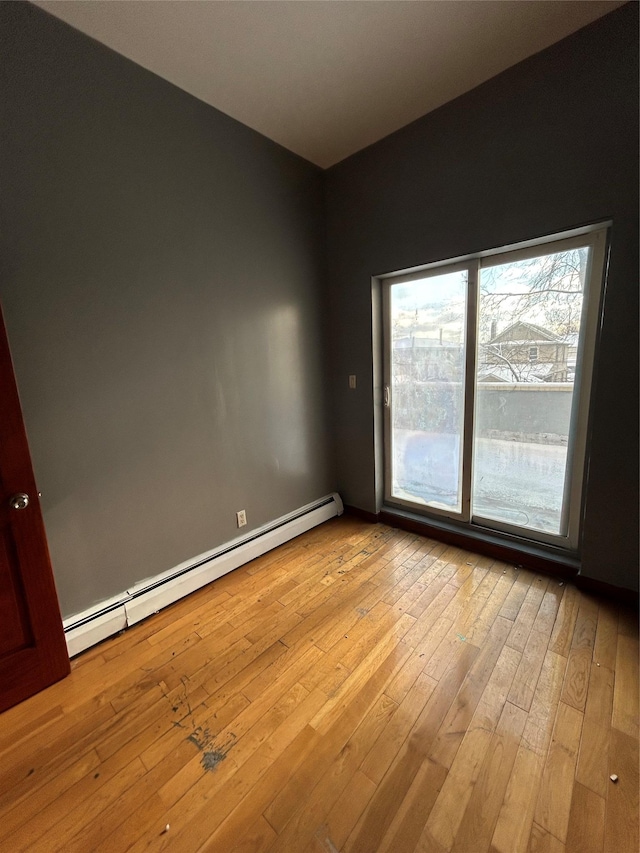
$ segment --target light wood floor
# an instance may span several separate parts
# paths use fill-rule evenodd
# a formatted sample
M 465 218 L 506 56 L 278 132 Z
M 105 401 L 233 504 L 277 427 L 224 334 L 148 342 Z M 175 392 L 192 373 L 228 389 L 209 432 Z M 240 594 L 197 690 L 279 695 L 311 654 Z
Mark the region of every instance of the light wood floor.
M 383 526 L 345 518 L 333 520 L 224 578 L 75 660 L 71 677 L 0 716 L 0 850 L 93 853 L 144 850 L 305 853 L 411 853 L 415 851 L 470 853 L 638 853 L 638 628 L 635 616 L 550 578 Z

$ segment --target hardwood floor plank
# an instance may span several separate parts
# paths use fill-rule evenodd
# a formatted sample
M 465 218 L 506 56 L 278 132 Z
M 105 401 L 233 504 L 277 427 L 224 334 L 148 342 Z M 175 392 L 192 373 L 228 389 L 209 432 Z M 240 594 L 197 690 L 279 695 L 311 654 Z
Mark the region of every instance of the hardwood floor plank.
M 524 651 L 525 647 L 545 594 L 549 580 L 540 576 L 533 578 L 514 624 L 511 634 L 507 642 L 509 646 L 519 651 Z
M 468 726 L 482 727 L 492 731 L 496 726 L 513 682 L 521 657 L 520 653 L 505 645 L 502 648 L 494 669 L 481 696 L 470 722 Z
M 64 716 L 65 727 L 47 726 L 41 731 L 34 732 L 34 736 L 10 753 L 5 753 L 0 772 L 0 815 L 6 809 L 14 806 L 33 794 L 39 787 L 59 778 L 72 766 L 76 764 L 81 755 L 75 748 L 76 743 L 84 738 L 104 722 L 115 717 L 115 710 L 108 704 L 95 712 L 83 715 L 78 719 L 69 715 Z M 88 752 L 95 751 L 88 747 Z
M 443 555 L 454 568 L 454 572 L 451 577 L 451 582 L 458 586 L 462 586 L 473 572 L 475 566 L 480 558 L 478 555 L 473 555 L 461 548 L 451 545 Z
M 98 817 L 71 840 L 65 844 L 65 853 L 85 853 L 96 850 L 106 853 L 113 851 L 128 851 L 140 836 L 145 833 L 159 836 L 167 821 L 165 807 L 157 792 L 167 779 L 171 778 L 183 768 L 197 752 L 197 747 L 185 737 L 183 733 L 171 752 L 166 755 L 116 802 L 110 806 L 103 809 Z
M 534 573 L 524 570 L 520 570 L 513 568 L 511 570 L 515 579 L 503 604 L 500 610 L 500 615 L 512 621 L 516 621 L 523 603 L 529 591 L 529 588 L 535 577 Z
M 612 726 L 630 736 L 637 738 L 638 734 L 639 718 L 638 714 L 639 698 L 638 637 L 630 637 L 619 633 L 617 647 L 613 703 Z
M 606 799 L 606 813 L 604 833 L 604 853 L 636 853 L 640 846 L 638 823 L 639 797 L 639 783 L 638 772 L 639 760 L 638 739 L 616 729 L 612 729 L 609 759 L 609 775 L 614 774 L 618 775 L 618 781 L 614 783 L 608 780 L 608 791 Z
M 226 685 L 227 689 L 242 691 L 243 695 L 253 702 L 264 690 L 268 688 L 313 645 L 310 641 L 304 641 L 294 646 L 288 647 L 279 641 L 272 647 L 271 660 L 258 660 L 244 676 L 240 674 L 231 682 Z M 301 684 L 308 675 L 325 670 L 328 659 L 316 646 L 316 650 L 313 654 L 314 664 L 313 669 L 309 669 L 307 674 L 301 675 Z M 311 690 L 316 682 L 304 685 Z
M 73 662 L 71 676 L 0 716 L 0 849 L 16 853 L 229 853 L 597 853 L 636 853 L 638 842 L 638 615 L 552 579 L 419 536 L 344 517 L 311 530 L 87 652 Z
M 398 704 L 401 704 L 407 694 L 423 671 L 424 665 L 424 655 L 418 654 L 418 650 L 414 650 L 397 674 L 387 686 L 385 689 L 386 694 Z
M 525 711 L 510 703 L 506 703 L 488 749 L 481 769 L 456 833 L 451 853 L 484 853 L 489 850 L 492 837 L 516 757 L 521 736 L 527 716 Z
M 529 712 L 522 739 L 523 746 L 544 757 L 550 741 L 562 688 L 567 663 L 567 659 L 552 651 L 547 651 Z
M 360 630 L 348 635 L 340 644 L 342 649 L 336 649 L 344 666 L 353 672 L 367 657 L 371 648 L 391 637 L 398 641 L 402 640 L 409 629 L 415 623 L 415 619 L 407 614 L 403 614 L 398 620 L 396 613 L 387 611 L 381 615 L 372 613 L 365 617 L 368 623 L 361 626 Z M 388 605 L 382 605 L 385 609 Z
M 370 836 L 370 850 L 379 850 L 379 853 L 400 853 L 400 851 L 412 851 L 421 844 L 429 843 L 434 850 L 441 849 L 432 838 L 422 840 L 426 820 L 442 788 L 447 773 L 446 769 L 427 759 L 420 766 L 386 832 L 380 841 L 376 836 Z M 356 826 L 352 835 L 345 847 L 345 853 L 350 853 L 356 840 L 361 838 L 368 827 L 370 831 L 375 831 L 375 823 L 362 821 L 361 825 Z
M 468 638 L 477 645 L 481 644 L 496 618 L 513 583 L 513 579 L 507 576 L 507 571 L 502 569 L 503 563 L 491 563 L 480 585 L 473 594 L 473 604 L 468 613 L 468 617 L 465 621 L 465 627 Z
M 371 592 L 376 601 L 367 602 L 366 594 L 362 599 L 354 602 L 353 607 L 340 611 L 337 617 L 331 620 L 325 620 L 326 630 L 319 631 L 314 639 L 315 644 L 325 653 L 330 651 L 346 637 L 354 641 L 360 636 L 366 636 L 368 624 L 360 624 L 364 618 L 369 617 L 369 621 L 377 621 L 377 616 L 389 612 L 391 606 L 379 600 L 377 587 L 372 587 Z
M 99 816 L 103 809 L 119 799 L 125 791 L 144 775 L 145 770 L 140 760 L 136 758 L 105 781 L 106 766 L 102 771 L 85 780 L 85 784 L 75 786 L 73 799 L 67 804 L 57 803 L 58 808 L 40 813 L 37 818 L 27 823 L 28 833 L 21 833 L 21 844 L 8 840 L 11 849 L 17 853 L 33 850 L 38 845 L 51 852 L 61 850 L 66 850 L 68 842 L 89 823 Z M 38 842 L 34 845 L 33 832 L 42 833 Z M 56 816 L 61 818 L 55 822 Z
M 533 629 L 530 634 L 524 649 L 518 669 L 515 675 L 513 684 L 509 694 L 508 701 L 520 707 L 525 711 L 529 711 L 533 699 L 548 646 L 548 635 Z
M 509 687 L 504 688 L 504 675 L 510 683 L 513 678 L 513 671 L 509 665 L 498 665 L 506 639 L 511 629 L 511 624 L 508 620 L 498 617 L 486 642 L 483 646 L 462 684 L 438 732 L 430 753 L 430 758 L 448 768 L 452 766 L 453 762 L 467 732 L 471 728 L 483 726 L 487 729 L 492 729 L 498 721 Z M 497 688 L 487 691 L 487 698 L 480 710 L 479 719 L 474 720 L 475 713 L 487 686 L 493 675 Z M 493 717 L 493 726 L 489 719 Z M 499 685 L 503 684 L 502 692 Z M 503 660 L 509 657 L 508 653 Z
M 316 563 L 313 568 L 313 573 L 300 584 L 297 589 L 281 597 L 281 603 L 294 609 L 306 618 L 331 596 L 336 595 L 336 591 L 329 588 L 335 584 L 337 589 L 346 588 L 366 582 L 382 567 L 386 565 L 394 548 L 398 548 L 398 543 L 404 543 L 408 535 L 396 536 L 393 530 L 378 526 L 379 530 L 367 537 L 367 547 L 363 547 L 359 544 L 347 552 Z
M 566 853 L 602 853 L 604 842 L 605 800 L 577 782 L 574 787 L 565 846 Z
M 228 591 L 222 591 L 217 596 L 200 596 L 201 602 L 199 606 L 186 609 L 182 615 L 178 609 L 171 614 L 172 618 L 163 627 L 158 621 L 158 626 L 154 627 L 149 623 L 144 640 L 152 647 L 163 643 L 170 638 L 195 632 L 208 622 L 215 620 L 227 612 L 232 599 Z M 119 638 L 121 642 L 112 645 L 104 651 L 105 658 L 109 660 L 125 653 L 131 640 L 126 644 L 123 640 L 124 634 Z M 189 601 L 188 597 L 182 601 Z M 169 609 L 173 610 L 173 605 Z
M 604 799 L 608 796 L 609 774 L 608 770 L 613 694 L 614 673 L 603 666 L 592 665 L 590 675 L 582 734 L 576 774 L 576 780 Z
M 266 853 L 270 848 L 277 835 L 264 818 L 260 815 L 238 842 L 230 849 L 232 853 Z
M 537 795 L 539 790 L 544 768 L 544 760 L 538 753 L 520 745 L 514 762 L 511 776 L 509 780 L 492 839 L 491 853 L 527 853 L 532 828 Z
M 437 684 L 434 680 L 421 673 L 390 719 L 388 724 L 362 763 L 361 770 L 376 784 L 380 782 L 398 752 L 434 690 Z
M 247 763 L 243 777 L 239 777 L 224 787 L 214 812 L 207 808 L 206 801 L 194 815 L 199 819 L 186 821 L 180 808 L 177 828 L 183 830 L 178 839 L 173 841 L 172 849 L 190 852 L 194 850 L 229 850 L 249 826 L 262 819 L 271 829 L 269 849 L 277 840 L 277 833 L 262 814 L 275 796 L 289 780 L 293 772 L 311 755 L 319 740 L 317 735 L 305 722 L 309 716 L 309 710 L 305 709 L 304 713 L 298 713 L 298 718 L 282 729 L 280 738 L 275 732 L 274 742 L 265 744 Z
M 326 825 L 328 814 L 340 798 L 371 745 L 375 743 L 397 706 L 386 695 L 382 694 L 322 775 L 313 789 L 302 803 L 298 796 L 288 804 L 288 819 L 279 831 L 278 838 L 271 849 L 274 853 L 288 853 L 292 850 L 302 850 L 322 826 Z M 270 811 L 270 822 L 275 813 Z M 282 815 L 277 819 L 282 820 Z
M 404 642 L 399 640 L 390 632 L 383 637 L 340 686 L 333 696 L 329 698 L 321 710 L 311 722 L 312 727 L 322 733 L 326 733 L 340 717 L 350 705 L 353 696 L 359 692 L 367 681 L 371 679 L 373 674 L 379 672 L 384 675 L 384 687 L 391 677 L 396 674 L 411 652 Z
M 415 848 L 414 853 L 446 853 L 442 847 L 431 837 L 427 830 L 424 830 Z
M 587 695 L 592 657 L 592 650 L 587 648 L 571 648 L 569 655 L 561 697 L 561 701 L 575 708 L 580 711 L 584 711 Z
M 243 694 L 236 694 L 223 704 L 216 706 L 216 711 L 211 715 L 205 698 L 198 702 L 192 695 L 190 704 L 186 696 L 183 703 L 172 706 L 178 709 L 171 718 L 165 718 L 163 729 L 159 731 L 151 730 L 149 739 L 141 735 L 140 756 L 147 770 L 151 770 L 176 749 L 182 741 L 192 735 L 197 736 L 199 727 L 205 729 L 209 738 L 219 737 L 221 732 L 250 704 Z M 195 719 L 202 720 L 204 726 L 193 723 Z
M 12 750 L 18 750 L 23 742 L 28 741 L 34 732 L 41 732 L 63 717 L 63 709 L 57 704 L 43 710 L 35 705 L 24 709 L 24 713 L 20 715 L 10 713 L 16 709 L 12 708 L 5 712 L 2 718 L 4 732 L 0 732 L 0 766 L 2 766 L 4 755 Z M 26 703 L 22 703 L 15 707 L 22 709 Z
M 609 602 L 601 602 L 599 609 L 598 620 L 593 652 L 593 662 L 611 670 L 615 670 L 617 649 L 618 619 L 618 607 Z
M 375 793 L 376 785 L 359 769 L 350 779 L 342 795 L 329 812 L 324 826 L 325 844 L 328 839 L 336 850 L 342 850 L 350 834 Z
M 307 638 L 314 642 L 326 632 L 328 625 L 328 620 L 333 620 L 343 611 L 358 607 L 364 596 L 369 592 L 373 591 L 377 588 L 363 576 L 359 576 L 357 582 L 344 577 L 336 583 L 325 587 L 303 608 L 299 608 L 295 611 L 304 617 L 303 621 L 282 636 L 282 642 L 290 647 Z
M 237 691 L 239 684 L 250 681 L 265 667 L 272 663 L 276 658 L 285 653 L 287 646 L 279 639 L 275 639 L 272 632 L 262 639 L 250 645 L 232 658 L 230 662 L 211 674 L 212 667 L 206 666 L 204 676 L 210 675 L 202 684 L 203 688 L 207 694 L 221 696 L 223 691 L 228 695 Z M 199 679 L 190 679 L 191 683 L 198 683 Z
M 631 605 L 620 604 L 618 610 L 618 633 L 627 637 L 638 638 L 638 608 Z
M 565 853 L 565 845 L 546 830 L 534 823 L 531 832 L 529 844 L 528 853 Z
M 580 592 L 578 612 L 571 644 L 571 648 L 580 648 L 593 650 L 597 626 L 598 616 L 598 607 L 596 601 Z
M 287 822 L 291 803 L 303 801 L 348 741 L 353 731 L 375 703 L 388 682 L 404 659 L 407 652 L 393 645 L 382 658 L 371 659 L 367 678 L 362 671 L 353 681 L 348 690 L 343 693 L 340 713 L 333 713 L 329 727 L 318 724 L 327 721 L 326 717 L 311 720 L 311 728 L 321 736 L 311 764 L 305 764 L 294 774 L 273 800 L 265 813 L 265 817 L 278 832 Z
M 172 827 L 171 848 L 189 853 L 208 843 L 209 839 L 244 800 L 249 804 L 248 794 L 273 767 L 281 753 L 289 750 L 284 764 L 295 763 L 314 742 L 313 734 L 305 723 L 312 709 L 307 707 L 304 714 L 300 714 L 301 707 L 310 702 L 316 708 L 316 701 L 294 686 L 274 707 L 265 720 L 233 746 L 233 752 L 208 769 L 205 762 L 200 761 L 200 772 L 192 772 L 189 785 L 180 784 L 172 789 L 165 786 L 159 791 L 163 804 L 162 816 Z M 132 851 L 162 848 L 162 840 L 155 836 L 148 840 L 142 827 Z M 298 711 L 298 725 L 291 725 L 292 719 Z M 150 815 L 152 821 L 159 821 L 160 814 Z M 213 811 L 209 806 L 213 798 L 217 805 Z M 249 823 L 258 816 L 254 812 Z M 198 770 L 191 761 L 191 770 Z M 300 730 L 307 732 L 305 737 Z
M 347 850 L 357 853 L 370 853 L 372 839 L 382 838 L 392 822 L 396 811 L 402 802 L 419 770 L 427 757 L 436 733 L 441 724 L 477 654 L 477 649 L 468 644 L 463 644 L 456 660 L 456 665 L 452 667 L 433 692 L 392 765 L 385 775 L 356 830 L 356 834 L 348 840 Z
M 609 782 L 608 766 L 611 730 L 609 725 L 603 725 L 599 722 L 585 717 L 584 721 L 577 767 L 576 772 L 576 781 L 604 799 L 607 795 Z
M 380 594 L 391 600 L 384 602 L 392 605 L 407 590 L 407 584 L 413 579 L 417 580 L 424 570 L 424 563 L 422 562 L 435 547 L 435 543 L 431 543 L 427 550 L 418 536 L 412 535 L 405 541 L 403 549 L 396 553 L 390 558 L 385 562 L 371 578 L 373 584 L 384 587 Z M 417 563 L 413 560 L 416 556 L 420 558 Z
M 425 653 L 425 657 L 430 661 L 444 635 L 441 631 L 439 635 L 432 630 L 436 624 L 453 627 L 453 623 L 442 616 L 443 611 L 456 593 L 456 587 L 443 581 L 438 580 L 434 582 L 434 599 L 418 618 L 406 636 L 406 642 L 420 653 Z M 434 643 L 435 637 L 438 637 L 438 642 Z
M 566 839 L 580 738 L 583 718 L 583 714 L 570 706 L 560 702 L 553 733 L 546 761 L 535 813 L 535 820 L 537 824 L 548 831 L 564 843 Z
M 469 611 L 478 612 L 484 604 L 484 594 L 478 592 L 482 582 L 488 573 L 488 569 L 484 568 L 474 567 L 465 571 L 463 566 L 449 582 L 459 589 L 454 597 L 443 613 L 444 617 L 454 622 L 459 622 L 461 625 L 470 620 L 468 617 Z M 460 583 L 460 579 L 466 575 L 464 581 Z
M 596 664 L 591 666 L 585 710 L 585 718 L 589 718 L 604 724 L 610 723 L 612 715 L 614 684 L 614 671 L 606 667 Z
M 117 822 L 117 828 L 106 835 L 99 836 L 94 825 L 88 834 L 76 835 L 68 849 L 74 853 L 86 853 L 90 850 L 94 853 L 128 853 L 141 835 L 145 834 L 145 840 L 161 839 L 165 825 L 162 821 L 165 816 L 163 803 L 158 796 L 144 787 L 134 787 L 132 797 L 126 801 L 125 808 L 121 807 L 114 812 L 108 809 L 113 822 L 106 827 L 111 830 L 113 824 Z M 141 795 L 140 801 L 136 798 Z
M 538 631 L 548 637 L 550 636 L 555 623 L 560 604 L 563 598 L 566 587 L 550 580 L 533 625 L 533 630 Z
M 427 821 L 426 826 L 432 837 L 446 850 L 450 850 L 458 831 L 460 824 L 491 742 L 492 733 L 482 728 L 468 730 L 464 737 L 445 781 Z
M 549 650 L 554 652 L 564 657 L 568 656 L 575 628 L 579 604 L 579 594 L 577 589 L 569 584 L 564 586 L 565 591 L 558 609 L 549 644 Z
M 500 562 L 495 562 L 491 568 L 490 573 L 497 576 L 498 580 L 474 622 L 467 630 L 469 640 L 476 645 L 482 645 L 494 621 L 499 614 L 504 618 L 509 618 L 501 612 L 508 596 L 513 588 L 517 574 L 516 570 L 512 567 Z
M 4 840 L 52 803 L 58 803 L 77 783 L 88 775 L 96 772 L 101 760 L 95 750 L 90 750 L 79 759 L 62 770 L 58 774 L 51 777 L 48 782 L 35 788 L 24 795 L 16 798 L 13 804 L 0 812 L 0 840 Z
M 453 622 L 451 629 L 438 646 L 428 662 L 425 666 L 424 671 L 428 675 L 436 680 L 440 680 L 445 675 L 459 655 L 463 646 L 468 645 L 466 636 L 459 631 Z

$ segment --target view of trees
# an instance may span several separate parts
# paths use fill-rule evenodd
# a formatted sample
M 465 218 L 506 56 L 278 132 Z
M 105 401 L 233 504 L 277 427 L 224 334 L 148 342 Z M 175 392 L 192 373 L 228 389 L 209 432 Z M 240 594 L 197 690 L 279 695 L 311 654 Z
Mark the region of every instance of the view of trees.
M 515 382 L 572 382 L 581 316 L 588 250 L 580 248 L 482 268 L 480 277 L 478 327 L 478 375 L 494 381 Z M 460 272 L 426 279 L 418 287 L 415 283 L 397 288 L 392 315 L 392 332 L 394 344 L 394 378 L 400 382 L 455 381 L 463 358 L 454 356 L 454 350 L 463 350 L 466 302 L 465 287 L 460 287 Z M 440 279 L 451 279 L 448 285 Z
M 491 333 L 491 322 L 495 320 L 501 328 L 522 320 L 541 326 L 561 339 L 578 333 L 579 329 L 588 249 L 577 249 L 496 266 L 483 268 L 480 280 L 481 307 L 480 318 L 480 340 L 487 340 Z

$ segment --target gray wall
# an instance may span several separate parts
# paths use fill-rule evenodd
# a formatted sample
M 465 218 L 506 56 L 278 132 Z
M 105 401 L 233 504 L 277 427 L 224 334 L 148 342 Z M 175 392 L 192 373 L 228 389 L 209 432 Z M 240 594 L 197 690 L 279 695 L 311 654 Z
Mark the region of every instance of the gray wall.
M 612 257 L 597 375 L 583 551 L 584 573 L 614 584 L 636 586 L 637 390 L 637 8 L 630 5 L 337 166 L 327 173 L 324 216 L 321 171 L 31 6 L 0 2 L 0 125 L 0 289 L 63 612 L 67 616 L 237 535 L 234 510 L 246 508 L 251 529 L 339 486 L 347 503 L 376 510 L 370 276 L 613 217 Z M 358 390 L 347 390 L 348 373 L 358 373 Z M 328 409 L 323 391 L 325 380 L 334 394 Z M 328 265 L 328 313 L 325 309 L 325 261 Z
M 637 588 L 638 300 L 638 6 L 630 4 L 330 169 L 326 181 L 329 281 L 331 308 L 331 380 L 339 488 L 346 503 L 371 511 L 376 509 L 373 403 L 371 276 L 490 248 L 613 218 L 611 258 L 593 398 L 591 447 L 582 550 L 582 573 L 615 585 Z M 348 390 L 347 374 L 358 374 L 358 390 Z
M 234 511 L 246 508 L 250 530 L 329 492 L 335 487 L 326 441 L 321 299 L 324 270 L 322 171 L 35 8 L 24 4 L 0 3 L 0 124 L 2 128 L 0 290 L 63 613 L 70 615 L 238 535 Z

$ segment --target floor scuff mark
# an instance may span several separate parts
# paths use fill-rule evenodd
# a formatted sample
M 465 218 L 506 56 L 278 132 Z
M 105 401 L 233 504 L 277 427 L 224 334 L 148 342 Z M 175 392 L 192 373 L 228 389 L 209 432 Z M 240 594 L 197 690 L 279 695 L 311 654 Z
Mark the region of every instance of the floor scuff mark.
M 212 771 L 215 770 L 219 763 L 226 758 L 226 754 L 220 750 L 204 751 L 201 762 L 204 769 L 208 771 Z
M 181 681 L 184 695 L 176 699 L 172 706 L 173 713 L 182 714 L 178 719 L 173 721 L 173 726 L 182 729 L 191 730 L 186 739 L 194 745 L 202 754 L 201 764 L 205 771 L 214 771 L 225 758 L 235 743 L 236 737 L 234 733 L 230 732 L 227 740 L 223 745 L 216 744 L 214 737 L 208 728 L 196 724 L 194 713 L 189 700 L 188 691 L 188 678 L 182 676 Z
M 323 850 L 329 853 L 340 853 L 331 840 L 328 834 L 328 827 L 326 824 L 319 827 L 319 828 L 315 834 L 315 838 L 320 844 Z
M 214 771 L 218 766 L 227 756 L 230 750 L 235 743 L 235 735 L 230 732 L 230 739 L 223 746 L 216 745 L 214 738 L 209 734 L 208 730 L 197 726 L 187 739 L 192 743 L 203 753 L 201 761 L 202 766 L 205 771 Z

